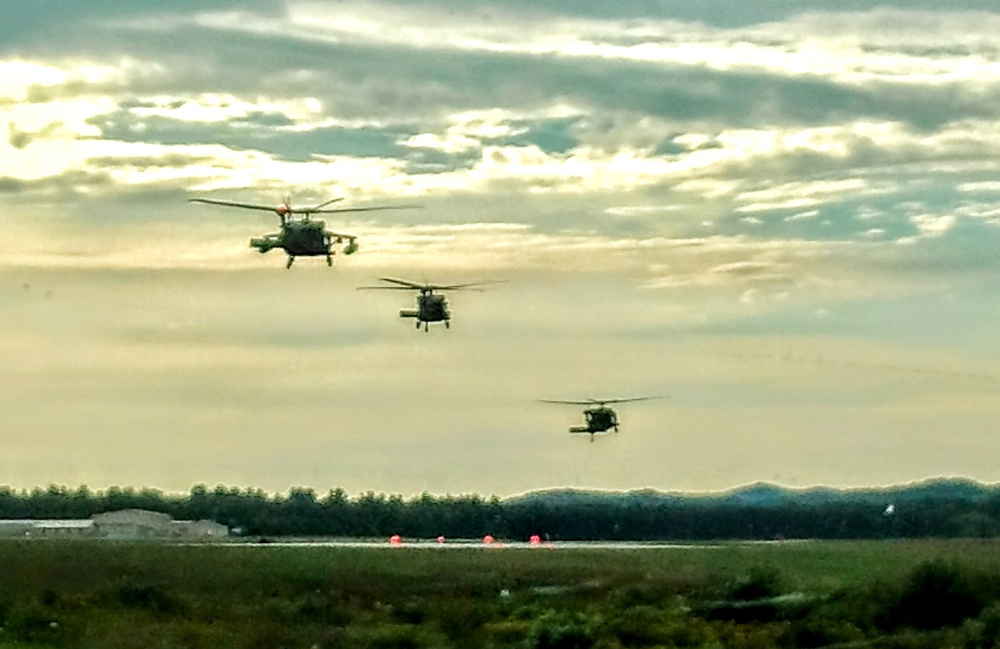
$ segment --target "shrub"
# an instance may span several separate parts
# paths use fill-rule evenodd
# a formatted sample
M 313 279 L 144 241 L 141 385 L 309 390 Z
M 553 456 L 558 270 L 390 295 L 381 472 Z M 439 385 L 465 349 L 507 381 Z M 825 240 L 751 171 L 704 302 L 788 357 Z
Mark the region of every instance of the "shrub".
M 830 618 L 824 616 L 814 615 L 803 620 L 792 623 L 784 636 L 789 646 L 805 649 L 824 647 L 830 645 L 862 641 L 865 634 L 857 627 L 846 620 Z
M 65 625 L 59 620 L 54 618 L 51 612 L 36 604 L 12 607 L 8 614 L 4 627 L 4 637 L 17 643 L 22 642 L 58 646 L 68 641 L 68 631 Z
M 630 607 L 616 614 L 607 624 L 609 630 L 623 645 L 628 646 L 662 645 L 667 643 L 669 639 L 665 623 L 665 615 L 663 611 L 651 606 L 640 605 Z
M 391 610 L 391 615 L 398 623 L 419 625 L 425 620 L 426 614 L 425 608 L 418 600 L 414 599 L 408 601 L 401 605 L 393 606 Z
M 156 585 L 139 584 L 127 583 L 118 588 L 114 595 L 115 601 L 128 608 L 140 609 L 158 613 L 169 613 L 177 611 L 180 607 L 179 603 L 172 597 L 168 593 L 162 586 Z
M 436 619 L 438 628 L 449 638 L 460 645 L 481 645 L 480 639 L 484 633 L 484 626 L 496 617 L 492 608 L 486 603 L 473 599 L 454 599 L 438 603 L 428 616 Z
M 747 601 L 774 597 L 780 594 L 782 578 L 778 569 L 772 566 L 755 566 L 750 572 L 747 578 L 734 584 L 728 595 L 728 599 Z
M 530 649 L 590 649 L 595 643 L 593 632 L 586 617 L 582 614 L 549 611 L 537 619 L 532 626 L 526 639 L 526 646 Z
M 1000 646 L 1000 604 L 995 604 L 983 611 L 979 618 L 973 626 L 971 634 L 974 638 L 974 642 L 970 645 L 978 648 L 991 649 Z
M 955 567 L 940 561 L 921 563 L 916 567 L 907 580 L 897 601 L 891 605 L 882 620 L 882 626 L 891 629 L 904 626 L 927 630 L 959 625 L 966 619 L 977 617 L 984 606 L 973 590 L 967 578 Z
M 421 645 L 420 639 L 421 635 L 415 626 L 386 625 L 375 632 L 362 646 L 372 649 L 418 649 Z
M 523 620 L 504 620 L 485 624 L 483 629 L 485 636 L 489 641 L 485 646 L 499 646 L 503 647 L 516 646 L 520 646 L 530 630 L 530 623 Z M 476 646 L 483 646 L 482 643 Z

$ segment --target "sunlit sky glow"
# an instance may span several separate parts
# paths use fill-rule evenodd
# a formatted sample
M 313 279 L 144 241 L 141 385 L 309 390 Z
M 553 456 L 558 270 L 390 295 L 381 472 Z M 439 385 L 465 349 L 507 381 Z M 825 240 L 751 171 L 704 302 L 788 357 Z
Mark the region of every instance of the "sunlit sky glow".
M 507 494 L 563 486 L 609 489 L 720 490 L 761 479 L 791 486 L 891 484 L 948 474 L 1000 482 L 998 421 L 1000 289 L 1000 16 L 988 2 L 866 1 L 551 2 L 179 0 L 164 8 L 116 0 L 72 4 L 42 0 L 8 6 L 0 30 L 0 182 L 6 241 L 0 256 L 0 374 L 5 440 L 0 482 L 17 487 L 136 485 L 183 492 L 196 483 L 259 487 L 280 493 L 295 485 L 360 491 Z M 190 204 L 193 197 L 274 203 L 288 195 L 299 205 L 343 197 L 345 206 L 420 204 L 422 208 L 327 217 L 330 228 L 359 235 L 360 251 L 329 269 L 317 259 L 301 259 L 287 272 L 280 251 L 260 256 L 246 242 L 277 227 L 274 215 Z M 485 291 L 451 294 L 454 327 L 418 333 L 396 311 L 413 306 L 408 293 L 356 291 L 382 275 L 446 283 L 505 280 Z M 669 395 L 670 399 L 622 406 L 623 432 L 594 441 L 565 433 L 582 418 L 574 407 L 538 404 L 537 399 Z

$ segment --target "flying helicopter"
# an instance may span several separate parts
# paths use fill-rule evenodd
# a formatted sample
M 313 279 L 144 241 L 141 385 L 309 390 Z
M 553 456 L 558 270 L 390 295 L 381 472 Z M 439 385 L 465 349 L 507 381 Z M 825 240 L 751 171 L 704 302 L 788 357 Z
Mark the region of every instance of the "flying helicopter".
M 433 322 L 443 322 L 446 328 L 450 328 L 450 320 L 451 316 L 446 297 L 441 294 L 435 294 L 434 291 L 455 290 L 482 290 L 477 287 L 500 282 L 491 281 L 446 285 L 442 285 L 426 283 L 422 284 L 406 280 L 382 277 L 378 280 L 392 284 L 392 286 L 371 286 L 359 287 L 359 290 L 414 290 L 419 291 L 416 309 L 400 309 L 399 318 L 415 318 L 418 331 L 423 324 L 425 332 L 429 331 L 429 324 Z
M 596 399 L 590 398 L 583 400 L 539 400 L 540 402 L 547 403 L 565 404 L 591 406 L 585 409 L 583 413 L 586 419 L 586 426 L 570 426 L 569 433 L 585 433 L 590 435 L 590 441 L 594 442 L 594 434 L 605 433 L 613 429 L 616 434 L 619 430 L 619 419 L 615 410 L 606 405 L 663 398 L 659 396 L 642 397 L 618 399 Z
M 384 210 L 420 208 L 412 205 L 347 208 L 326 208 L 331 204 L 344 199 L 335 198 L 311 207 L 292 207 L 290 197 L 286 197 L 282 203 L 276 206 L 203 198 L 193 198 L 188 201 L 193 202 L 252 210 L 271 211 L 277 214 L 280 220 L 280 231 L 250 239 L 249 245 L 263 254 L 275 248 L 282 248 L 288 256 L 286 269 L 291 268 L 296 256 L 326 256 L 327 266 L 332 266 L 334 253 L 332 245 L 347 242 L 342 251 L 346 256 L 358 251 L 357 236 L 350 234 L 327 231 L 325 222 L 321 220 L 313 220 L 309 217 L 314 214 L 362 212 Z M 294 217 L 302 214 L 302 218 Z

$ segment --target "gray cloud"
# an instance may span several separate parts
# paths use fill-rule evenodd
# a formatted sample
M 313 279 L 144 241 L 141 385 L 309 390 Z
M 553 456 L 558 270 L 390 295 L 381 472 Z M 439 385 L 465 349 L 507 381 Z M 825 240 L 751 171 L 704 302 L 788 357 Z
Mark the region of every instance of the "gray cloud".
M 510 492 L 551 485 L 720 487 L 774 473 L 791 462 L 816 481 L 887 481 L 884 464 L 859 468 L 858 456 L 892 457 L 891 476 L 965 470 L 992 480 L 997 400 L 968 381 L 931 385 L 946 374 L 985 375 L 998 357 L 995 251 L 1000 239 L 997 109 L 1000 49 L 987 3 L 873 2 L 578 2 L 457 3 L 371 4 L 373 29 L 321 15 L 360 11 L 356 3 L 304 5 L 280 2 L 184 2 L 157 9 L 132 2 L 13 5 L 0 28 L 0 63 L 13 66 L 0 85 L 8 129 L 0 158 L 8 243 L 0 273 L 3 402 L 8 434 L 1 469 L 17 485 L 67 480 L 66 475 L 183 489 L 194 482 L 232 479 L 267 488 L 297 483 L 363 489 Z M 247 238 L 275 228 L 275 216 L 189 206 L 192 194 L 268 202 L 288 192 L 298 204 L 342 196 L 357 204 L 413 201 L 425 209 L 330 217 L 327 223 L 359 234 L 362 250 L 331 269 L 307 259 L 285 272 L 280 257 L 250 251 Z M 597 454 L 563 435 L 566 413 L 534 411 L 528 404 L 555 391 L 567 394 L 651 392 L 677 395 L 668 408 L 630 414 L 629 432 Z M 396 315 L 413 297 L 364 294 L 353 289 L 387 273 L 416 278 L 512 280 L 490 293 L 453 295 L 454 329 L 418 334 Z M 960 421 L 974 452 L 937 463 L 911 451 L 930 448 Z M 761 363 L 759 348 L 785 349 L 797 358 L 847 358 L 843 363 Z M 845 371 L 862 368 L 949 368 L 925 375 Z M 706 451 L 704 439 L 733 450 L 731 462 Z M 775 459 L 777 446 L 801 450 Z
M 106 171 L 96 170 L 82 170 L 74 169 L 58 175 L 29 180 L 6 177 L 0 177 L 0 193 L 14 194 L 20 197 L 34 194 L 59 195 L 65 198 L 72 198 L 78 195 L 78 190 L 88 190 L 105 188 L 110 189 L 118 187 L 116 181 Z
M 971 92 L 960 82 L 922 86 L 903 84 L 889 77 L 860 85 L 843 83 L 818 75 L 788 75 L 770 71 L 706 69 L 702 66 L 593 58 L 410 47 L 398 43 L 315 40 L 307 33 L 254 34 L 190 24 L 174 30 L 143 30 L 137 40 L 135 27 L 97 28 L 102 38 L 80 37 L 60 42 L 67 51 L 94 56 L 115 56 L 126 45 L 131 55 L 168 62 L 166 69 L 149 79 L 161 91 L 260 93 L 292 97 L 305 91 L 323 99 L 342 116 L 417 120 L 480 107 L 542 107 L 561 101 L 596 111 L 611 110 L 634 122 L 634 115 L 654 115 L 679 122 L 713 122 L 739 126 L 817 124 L 845 119 L 881 119 L 906 122 L 925 129 L 966 117 L 996 117 L 997 89 L 988 87 Z M 715 39 L 769 44 L 770 35 L 750 32 L 719 33 Z M 58 90 L 51 88 L 36 88 L 38 100 Z M 135 89 L 154 88 L 141 79 L 134 79 Z M 670 16 L 675 7 L 657 7 L 660 16 Z
M 131 17 L 170 17 L 189 12 L 217 9 L 238 8 L 274 16 L 283 15 L 285 4 L 283 0 L 210 0 L 203 2 L 192 0 L 179 0 L 172 2 L 169 7 L 131 3 L 126 0 L 103 0 L 98 3 L 81 3 L 67 5 L 56 0 L 39 0 L 30 4 L 13 3 L 5 8 L 5 19 L 0 29 L 0 52 L 22 56 L 25 52 L 44 52 L 57 55 L 64 53 L 68 47 L 94 40 L 96 36 L 103 36 L 102 24 L 110 20 L 119 20 Z

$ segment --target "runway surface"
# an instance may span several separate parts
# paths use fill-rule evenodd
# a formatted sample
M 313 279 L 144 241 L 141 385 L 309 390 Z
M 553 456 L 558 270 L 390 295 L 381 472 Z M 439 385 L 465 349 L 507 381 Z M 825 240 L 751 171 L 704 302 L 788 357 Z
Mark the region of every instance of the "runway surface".
M 514 542 L 495 540 L 491 542 L 476 540 L 435 541 L 422 539 L 410 541 L 403 539 L 398 541 L 356 540 L 297 540 L 293 541 L 265 540 L 226 543 L 222 544 L 235 547 L 322 548 L 353 548 L 397 550 L 406 549 L 429 550 L 467 550 L 471 549 L 494 550 L 504 549 L 515 550 L 583 550 L 589 549 L 612 550 L 669 550 L 714 549 L 746 545 L 798 543 L 803 541 L 742 541 L 722 543 L 610 542 L 564 541 L 554 542 L 540 541 L 535 543 L 529 542 Z

